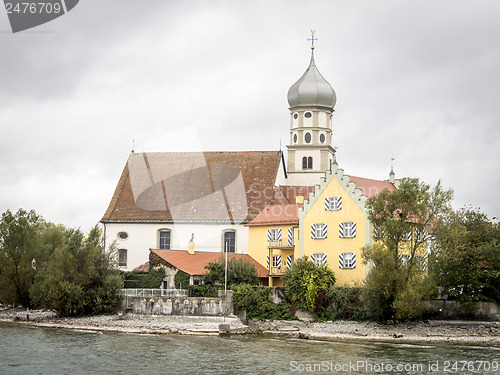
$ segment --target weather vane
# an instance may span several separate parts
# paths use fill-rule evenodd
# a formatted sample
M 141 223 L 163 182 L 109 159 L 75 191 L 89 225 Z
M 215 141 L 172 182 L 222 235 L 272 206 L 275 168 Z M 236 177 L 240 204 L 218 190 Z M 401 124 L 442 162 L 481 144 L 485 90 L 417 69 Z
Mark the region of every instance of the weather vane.
M 314 41 L 318 40 L 319 39 L 315 38 L 314 34 L 316 33 L 316 30 L 311 30 L 311 38 L 306 39 L 309 41 L 311 41 L 311 48 L 313 51 L 315 47 L 314 46 Z

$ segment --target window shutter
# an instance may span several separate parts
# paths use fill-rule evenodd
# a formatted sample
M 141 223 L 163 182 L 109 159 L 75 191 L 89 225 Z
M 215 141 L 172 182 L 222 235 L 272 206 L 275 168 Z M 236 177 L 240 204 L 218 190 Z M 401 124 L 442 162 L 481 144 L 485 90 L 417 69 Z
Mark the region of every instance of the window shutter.
M 352 223 L 351 224 L 351 237 L 356 237 L 356 223 L 354 222 Z
M 327 224 L 323 224 L 322 227 L 321 239 L 322 238 L 327 238 Z
M 337 210 L 341 210 L 342 208 L 342 197 L 337 197 Z
M 311 237 L 312 239 L 316 239 L 316 224 L 312 224 L 311 227 Z
M 344 253 L 340 253 L 339 256 L 339 268 L 342 269 L 344 268 Z
M 288 246 L 294 246 L 294 228 L 289 228 L 288 231 Z
M 311 261 L 316 264 L 315 260 L 316 258 L 316 254 L 311 254 Z
M 281 255 L 277 255 L 276 257 L 277 263 L 277 267 L 280 268 L 282 264 L 281 261 Z
M 267 257 L 267 267 L 269 270 L 269 265 L 270 261 L 269 254 Z
M 355 253 L 351 253 L 351 263 L 350 261 L 351 268 L 356 268 L 356 255 Z
M 327 211 L 331 210 L 331 198 L 327 198 L 329 197 L 325 198 L 325 210 Z
M 339 223 L 339 236 L 340 238 L 344 238 L 344 223 Z
M 411 229 L 407 236 L 407 240 L 410 241 L 412 240 L 412 232 Z
M 277 229 L 275 233 L 276 233 L 276 236 L 275 241 L 281 241 L 281 229 Z
M 321 265 L 323 266 L 327 264 L 327 254 L 325 253 L 322 254 Z
M 288 255 L 287 257 L 286 264 L 287 268 L 291 268 L 293 261 L 293 255 Z
M 271 229 L 269 229 L 268 232 L 268 242 L 272 242 L 272 240 L 273 234 Z

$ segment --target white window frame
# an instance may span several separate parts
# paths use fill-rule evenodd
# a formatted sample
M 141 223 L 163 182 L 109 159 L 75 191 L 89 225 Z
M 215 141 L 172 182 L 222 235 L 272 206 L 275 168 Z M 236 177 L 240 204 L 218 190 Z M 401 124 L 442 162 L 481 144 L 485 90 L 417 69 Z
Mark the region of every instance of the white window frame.
M 126 268 L 128 263 L 128 250 L 126 249 L 119 249 L 118 252 L 118 266 L 122 268 Z M 124 262 L 122 262 L 122 256 L 124 256 Z
M 165 228 L 163 229 L 159 229 L 158 232 L 158 249 L 167 250 L 171 249 L 172 245 L 172 233 L 170 229 Z M 168 247 L 162 247 L 162 233 L 167 233 L 168 231 L 169 235 L 168 237 L 169 239 Z
M 233 233 L 234 235 L 234 243 L 232 246 L 234 247 L 234 251 L 231 251 L 232 247 L 231 248 L 231 243 L 229 249 L 228 254 L 235 253 L 237 252 L 237 245 L 236 230 L 232 229 L 227 229 L 229 230 L 224 230 L 222 234 L 222 253 L 224 253 L 226 252 L 226 248 L 225 243 L 226 245 L 226 234 L 229 233 Z
M 268 230 L 271 234 L 269 243 L 270 242 L 277 242 L 281 241 L 281 233 L 279 228 L 273 228 Z M 269 241 L 269 238 L 268 239 Z
M 326 254 L 324 253 L 314 253 L 314 259 L 313 263 L 318 267 L 320 267 L 324 264 L 320 263 L 323 261 L 322 260 Z M 321 257 L 319 256 L 320 254 L 321 256 Z
M 356 235 L 356 233 L 353 234 L 353 227 L 356 227 L 356 223 L 354 222 L 344 222 L 343 225 L 343 232 L 344 238 L 354 238 Z
M 338 196 L 334 196 L 336 197 L 329 197 L 325 199 L 328 199 L 328 211 L 337 211 L 341 210 L 342 206 L 342 197 Z
M 356 266 L 356 262 L 354 261 L 356 257 L 356 254 L 355 254 L 351 252 L 348 252 L 344 253 L 344 268 L 350 269 L 354 269 Z M 350 255 L 350 257 L 346 257 L 346 255 Z

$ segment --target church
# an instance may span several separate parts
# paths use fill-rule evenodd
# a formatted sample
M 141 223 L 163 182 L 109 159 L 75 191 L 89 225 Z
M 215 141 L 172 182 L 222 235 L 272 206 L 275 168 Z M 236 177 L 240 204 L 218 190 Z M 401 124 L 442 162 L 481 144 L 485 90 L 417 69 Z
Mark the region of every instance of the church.
M 150 250 L 164 250 L 189 251 L 195 258 L 198 252 L 248 254 L 269 270 L 269 284 L 273 284 L 273 277 L 279 277 L 294 256 L 315 254 L 314 249 L 305 249 L 308 245 L 303 240 L 306 236 L 300 216 L 311 217 L 310 209 L 307 214 L 299 213 L 309 207 L 330 176 L 338 171 L 332 140 L 332 119 L 336 102 L 336 93 L 319 71 L 315 64 L 313 34 L 310 61 L 306 71 L 288 90 L 290 118 L 289 142 L 286 154 L 281 151 L 201 152 L 132 152 L 129 156 L 108 207 L 102 219 L 106 246 L 113 244 L 118 248 L 118 266 L 124 270 L 131 270 L 149 260 Z M 388 182 L 358 178 L 358 182 L 367 192 L 376 193 L 383 188 L 394 188 L 395 178 L 392 172 Z M 284 221 L 287 226 L 288 243 L 283 245 L 276 231 L 268 238 L 269 227 Z M 293 206 L 292 220 L 285 214 L 266 216 L 271 208 Z M 366 196 L 347 175 L 342 186 L 353 194 Z M 296 251 L 284 248 L 296 241 L 301 244 Z M 262 234 L 254 229 L 260 226 L 265 227 L 265 239 L 257 238 Z M 271 249 L 283 250 L 284 258 L 279 254 L 271 254 Z M 371 227 L 362 230 L 371 231 Z

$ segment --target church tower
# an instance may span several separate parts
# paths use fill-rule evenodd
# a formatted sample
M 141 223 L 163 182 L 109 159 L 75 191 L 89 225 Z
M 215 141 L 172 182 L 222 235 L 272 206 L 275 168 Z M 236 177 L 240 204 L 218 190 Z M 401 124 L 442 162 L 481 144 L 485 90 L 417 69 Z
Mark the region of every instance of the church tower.
M 290 124 L 290 143 L 287 147 L 288 151 L 288 184 L 295 185 L 313 185 L 319 183 L 320 177 L 324 176 L 325 171 L 329 170 L 335 156 L 335 151 L 332 145 L 332 117 L 336 100 L 336 94 L 330 85 L 320 73 L 315 64 L 314 55 L 314 31 L 312 31 L 311 58 L 308 68 L 299 80 L 291 86 L 288 92 L 288 100 L 291 119 Z

